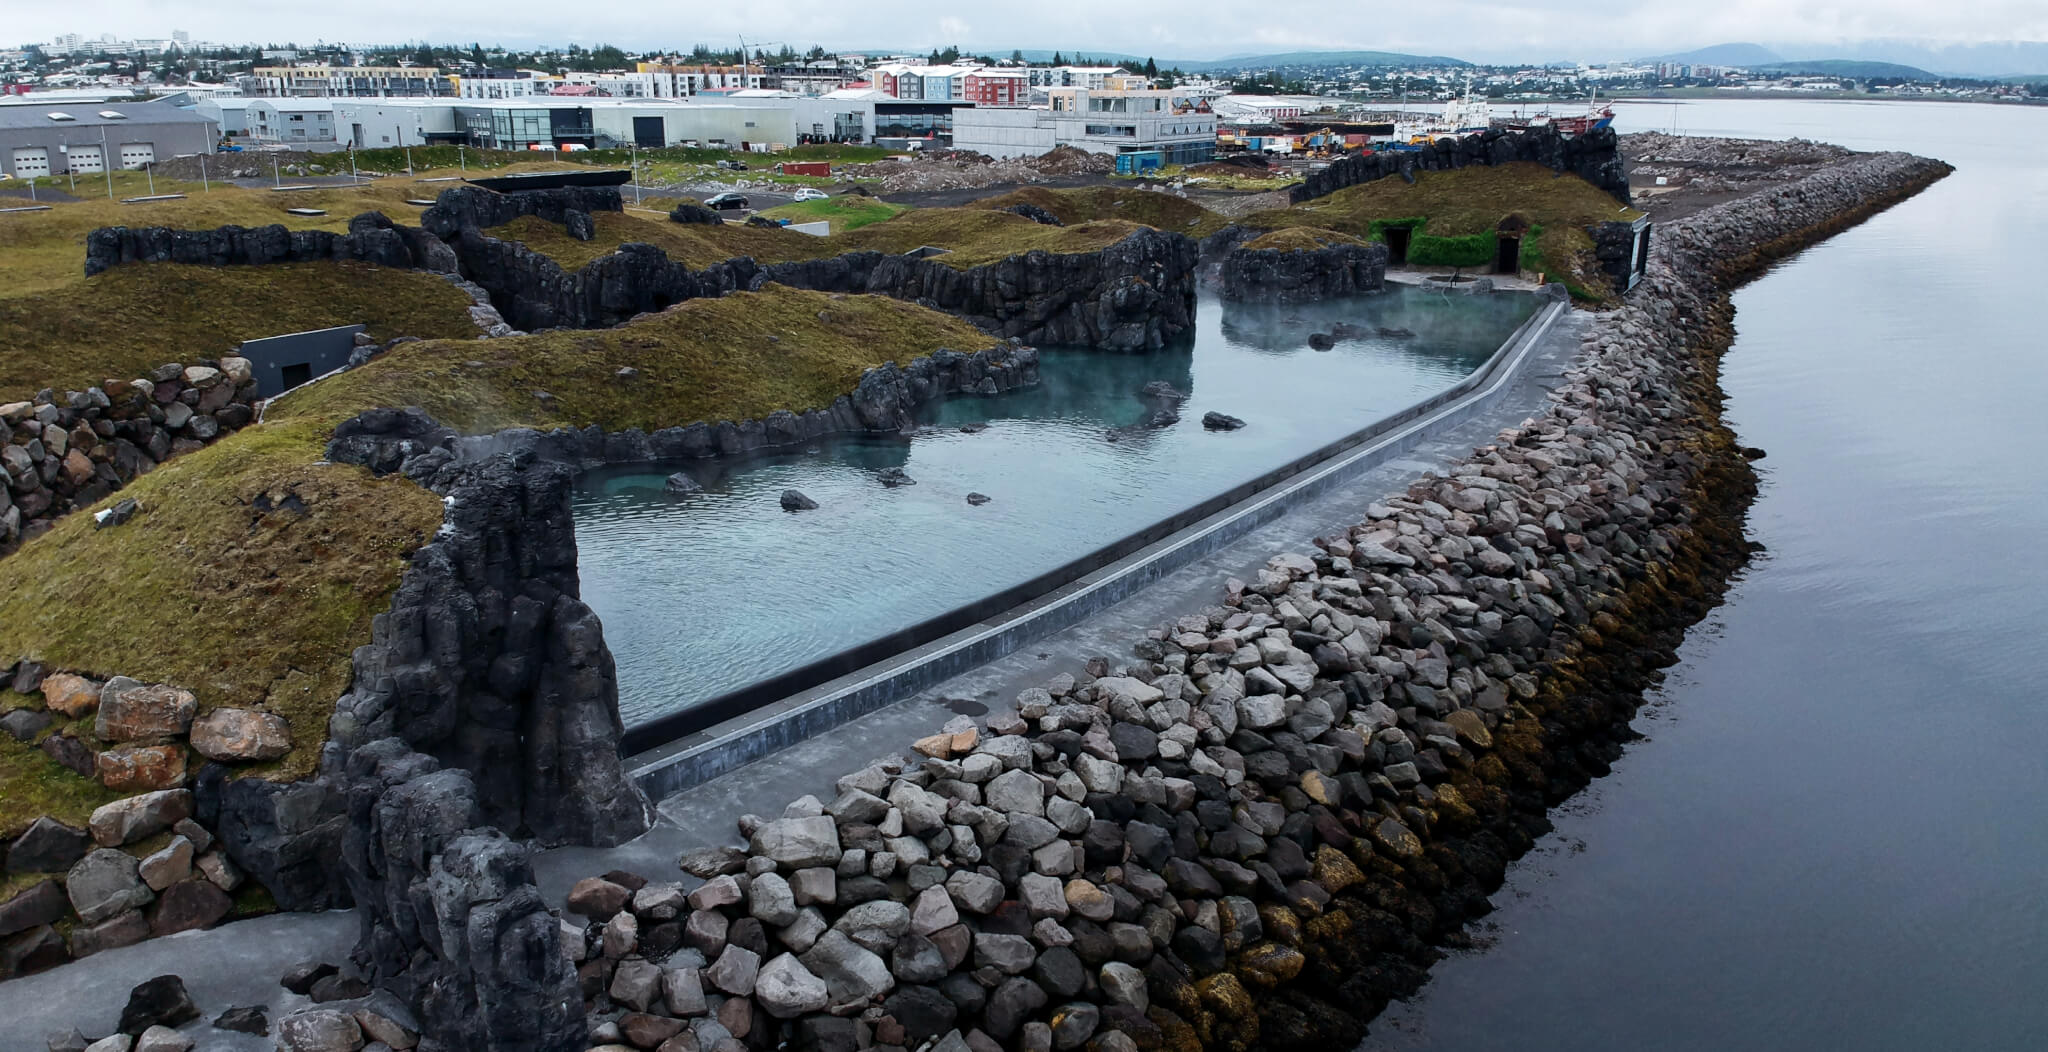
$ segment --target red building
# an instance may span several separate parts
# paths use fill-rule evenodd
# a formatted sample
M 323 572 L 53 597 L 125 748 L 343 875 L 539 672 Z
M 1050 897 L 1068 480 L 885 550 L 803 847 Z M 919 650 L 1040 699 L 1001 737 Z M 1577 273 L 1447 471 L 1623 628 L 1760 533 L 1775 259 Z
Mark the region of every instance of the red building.
M 1001 107 L 1027 105 L 1029 95 L 1028 74 L 1021 70 L 981 68 L 965 75 L 965 99 L 979 106 Z

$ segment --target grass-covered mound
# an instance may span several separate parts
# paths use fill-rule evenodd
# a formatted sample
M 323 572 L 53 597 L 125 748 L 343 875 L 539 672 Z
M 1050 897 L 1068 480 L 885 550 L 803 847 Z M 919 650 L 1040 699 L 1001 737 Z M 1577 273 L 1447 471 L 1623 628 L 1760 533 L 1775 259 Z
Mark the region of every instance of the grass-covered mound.
M 346 324 L 364 323 L 372 337 L 473 338 L 478 332 L 468 317 L 469 297 L 438 276 L 351 262 L 320 262 L 220 268 L 166 263 L 121 265 L 94 277 L 27 295 L 0 296 L 0 402 L 27 398 L 40 389 L 75 390 L 109 379 L 130 379 L 166 363 L 230 355 L 243 340 Z M 0 277 L 12 273 L 0 254 Z
M 965 269 L 1036 250 L 1060 254 L 1095 252 L 1125 238 L 1137 227 L 1130 221 L 1107 220 L 1060 227 L 1035 223 L 1020 216 L 976 208 L 909 209 L 889 218 L 867 222 L 827 237 L 729 222 L 722 225 L 680 224 L 638 212 L 594 214 L 595 237 L 587 242 L 570 238 L 561 225 L 527 216 L 484 232 L 494 237 L 522 242 L 568 269 L 575 270 L 631 241 L 658 246 L 672 259 L 697 269 L 743 255 L 766 264 L 827 257 L 863 250 L 902 253 L 929 245 L 950 250 L 932 260 Z
M 1000 210 L 1022 204 L 1040 207 L 1069 225 L 1101 220 L 1121 220 L 1200 238 L 1228 226 L 1231 220 L 1198 204 L 1173 194 L 1119 186 L 1103 186 L 1063 189 L 1027 186 L 973 203 L 972 208 Z
M 207 193 L 196 183 L 174 185 L 176 191 L 190 193 L 185 199 L 128 205 L 98 197 L 55 206 L 49 211 L 0 215 L 0 300 L 73 285 L 82 280 L 85 237 L 95 228 L 114 226 L 207 229 L 228 225 L 256 227 L 279 223 L 293 229 L 314 229 L 345 232 L 349 218 L 367 211 L 380 211 L 398 223 L 416 225 L 423 208 L 405 202 L 430 199 L 454 183 L 388 177 L 358 185 L 280 192 L 265 188 L 243 188 L 216 182 Z M 286 210 L 294 208 L 324 209 L 325 216 L 294 216 Z M 158 178 L 158 192 L 166 192 L 166 179 Z
M 481 232 L 489 236 L 522 243 L 572 272 L 630 242 L 643 242 L 660 248 L 669 258 L 696 270 L 743 255 L 765 260 L 802 258 L 821 239 L 794 231 L 753 227 L 734 222 L 718 225 L 674 223 L 664 216 L 640 211 L 592 213 L 595 236 L 587 242 L 570 237 L 562 224 L 527 215 Z
M 1538 233 L 1523 242 L 1523 267 L 1544 271 L 1567 284 L 1582 298 L 1604 299 L 1611 295 L 1592 255 L 1592 243 L 1584 228 L 1603 221 L 1635 219 L 1639 215 L 1584 179 L 1532 163 L 1519 163 L 1417 173 L 1415 184 L 1391 177 L 1355 186 L 1292 207 L 1254 213 L 1239 222 L 1255 228 L 1313 227 L 1380 241 L 1387 225 L 1409 225 L 1416 229 L 1409 256 L 1417 263 L 1429 262 L 1432 250 L 1445 253 L 1443 259 L 1492 259 L 1492 232 L 1510 215 L 1519 215 Z
M 312 770 L 332 706 L 348 682 L 350 651 L 368 640 L 371 617 L 385 609 L 409 553 L 428 540 L 441 522 L 438 497 L 400 478 L 377 479 L 359 467 L 319 463 L 332 421 L 305 420 L 254 426 L 142 476 L 108 501 L 132 497 L 144 509 L 124 526 L 96 531 L 90 512 L 73 513 L 0 563 L 0 654 L 42 661 L 50 667 L 178 684 L 196 693 L 201 714 L 217 706 L 257 708 L 283 715 L 293 725 L 294 751 L 269 770 L 290 778 Z M 0 755 L 0 789 L 25 777 L 17 758 L 12 751 Z
M 819 293 L 771 285 L 758 292 L 687 301 L 667 311 L 606 330 L 564 330 L 485 341 L 434 341 L 404 345 L 365 366 L 298 391 L 270 406 L 268 420 L 337 419 L 367 408 L 419 406 L 446 425 L 474 434 L 518 426 L 654 430 L 693 422 L 762 417 L 775 410 L 820 409 L 854 388 L 864 370 L 891 360 L 904 363 L 943 347 L 970 352 L 991 345 L 992 339 L 963 320 L 886 297 Z M 621 368 L 638 370 L 631 380 L 617 377 Z

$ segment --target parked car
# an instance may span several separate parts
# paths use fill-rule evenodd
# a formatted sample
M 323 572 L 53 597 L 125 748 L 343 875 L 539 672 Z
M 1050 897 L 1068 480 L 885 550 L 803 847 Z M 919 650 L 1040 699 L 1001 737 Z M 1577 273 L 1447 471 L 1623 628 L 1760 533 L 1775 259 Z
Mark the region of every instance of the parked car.
M 749 199 L 741 194 L 733 192 L 726 192 L 712 196 L 703 202 L 706 207 L 716 210 L 746 209 L 750 207 Z
M 718 160 L 715 165 L 720 169 L 738 171 L 746 171 L 750 169 L 744 162 L 729 160 Z
M 814 188 L 807 187 L 798 189 L 793 194 L 793 201 L 825 200 L 829 197 L 824 191 Z

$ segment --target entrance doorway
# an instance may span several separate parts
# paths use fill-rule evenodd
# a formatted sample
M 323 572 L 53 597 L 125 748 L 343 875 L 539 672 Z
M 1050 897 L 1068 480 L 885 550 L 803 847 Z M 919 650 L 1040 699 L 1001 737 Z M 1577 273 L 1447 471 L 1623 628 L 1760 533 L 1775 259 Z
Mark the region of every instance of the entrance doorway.
M 1519 274 L 1519 263 L 1521 244 L 1521 237 L 1500 236 L 1497 243 L 1498 247 L 1495 265 L 1495 273 L 1507 275 Z
M 1388 226 L 1384 229 L 1383 234 L 1388 251 L 1390 265 L 1406 265 L 1412 231 L 1407 227 Z

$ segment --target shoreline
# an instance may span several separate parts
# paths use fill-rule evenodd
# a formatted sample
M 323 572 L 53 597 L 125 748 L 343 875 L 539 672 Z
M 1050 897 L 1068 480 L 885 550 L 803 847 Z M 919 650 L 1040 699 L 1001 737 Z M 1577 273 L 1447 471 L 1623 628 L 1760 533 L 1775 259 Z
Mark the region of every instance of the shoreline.
M 1651 281 L 1621 310 L 1597 316 L 1583 351 L 1551 393 L 1558 407 L 1368 510 L 1368 521 L 1317 541 L 1321 552 L 1277 555 L 1251 585 L 1232 581 L 1225 603 L 1123 644 L 1138 660 L 1093 659 L 1087 675 L 919 743 L 923 763 L 856 772 L 831 804 L 799 799 L 781 819 L 740 818 L 754 845 L 739 879 L 720 856 L 737 898 L 643 909 L 637 887 L 607 912 L 572 893 L 570 910 L 591 918 L 588 932 L 562 931 L 598 1038 L 616 1039 L 624 1008 L 660 1029 L 660 999 L 621 977 L 681 938 L 705 958 L 695 978 L 724 988 L 701 1016 L 674 1005 L 697 1052 L 767 1043 L 784 1028 L 799 1047 L 918 1047 L 904 1025 L 922 1005 L 910 991 L 954 989 L 973 949 L 984 1000 L 956 1010 L 959 1027 L 926 1035 L 980 1050 L 993 1038 L 1122 1052 L 1161 1047 L 1298 1047 L 1356 1038 L 1387 999 L 1422 983 L 1438 946 L 1458 945 L 1507 865 L 1549 827 L 1544 812 L 1605 771 L 1633 733 L 1626 724 L 1689 626 L 1713 606 L 1748 555 L 1741 528 L 1756 480 L 1720 411 L 1719 360 L 1732 336 L 1732 289 L 1776 261 L 1915 194 L 1948 169 L 1902 155 L 1856 155 L 1806 179 L 1713 208 L 1662 230 Z M 803 885 L 820 920 L 849 902 L 814 887 L 860 887 L 867 902 L 928 905 L 936 869 L 956 915 L 944 954 L 947 979 L 875 978 L 852 953 L 816 957 L 792 931 L 775 885 Z M 536 959 L 533 973 L 446 974 L 475 1012 L 529 977 L 544 995 L 564 977 Z M 502 868 L 511 885 L 531 883 L 526 848 L 467 837 L 446 859 Z M 454 836 L 470 814 L 379 833 L 364 848 L 403 878 L 399 842 Z M 1112 901 L 1105 945 L 1074 920 L 1064 942 L 1040 923 L 1099 907 L 1098 894 Z M 1015 969 L 981 961 L 987 937 L 1030 939 L 1034 962 Z M 1157 817 L 1185 867 L 1142 852 L 1136 824 Z M 720 954 L 740 945 L 787 983 L 775 991 Z M 681 933 L 684 913 L 734 934 L 710 952 Z M 792 854 L 781 834 L 820 837 L 830 827 L 834 860 Z M 566 1018 L 549 1012 L 531 1047 L 571 1048 Z M 899 827 L 885 848 L 843 846 L 868 837 L 856 812 Z M 894 929 L 848 922 L 859 906 L 833 925 L 862 947 Z M 500 909 L 465 887 L 452 920 Z M 1038 832 L 1059 811 L 1052 839 L 1025 850 L 1012 830 Z M 1245 809 L 1272 806 L 1288 817 L 1276 828 L 1248 820 Z M 1813 202 L 1861 176 L 1860 200 Z M 1137 995 L 1110 963 L 1143 964 Z M 1058 903 L 1030 878 L 1068 878 Z M 450 1038 L 485 1020 L 435 1020 Z M 984 880 L 996 883 L 1001 900 L 983 911 Z M 1235 804 L 1234 820 L 1201 808 L 1207 803 Z M 934 825 L 918 821 L 936 799 L 944 816 Z M 1127 945 L 1133 928 L 1149 933 L 1149 947 Z M 1067 957 L 1089 967 L 1070 985 Z M 808 979 L 830 992 L 815 1006 Z M 849 868 L 850 851 L 876 860 Z
M 865 840 L 866 821 L 911 822 L 882 852 L 922 847 L 928 883 L 883 898 L 925 909 L 941 878 L 962 952 L 936 973 L 892 976 L 790 943 L 790 929 L 761 929 L 754 960 L 775 956 L 779 975 L 832 992 L 817 1003 L 762 1003 L 775 1018 L 793 1018 L 798 1047 L 831 1047 L 826 1022 L 859 1013 L 879 1048 L 917 1011 L 908 994 L 935 979 L 954 1002 L 980 988 L 985 1002 L 943 1013 L 949 1027 L 907 1037 L 1097 1050 L 1304 1048 L 1357 1041 L 1387 1001 L 1418 989 L 1441 948 L 1460 945 L 1507 869 L 1549 826 L 1546 812 L 1603 773 L 1635 734 L 1627 725 L 1690 626 L 1711 610 L 1750 554 L 1742 526 L 1757 480 L 1721 409 L 1719 362 L 1733 335 L 1732 289 L 1781 258 L 1880 211 L 1947 174 L 1946 165 L 1900 155 L 1856 155 L 1798 182 L 1708 210 L 1667 229 L 1648 280 L 1623 309 L 1600 317 L 1544 414 L 1383 504 L 1347 534 L 1319 538 L 1317 556 L 1277 555 L 1253 585 L 1232 581 L 1224 607 L 1184 617 L 1134 644 L 1135 664 L 1100 658 L 980 721 L 959 719 L 918 745 L 921 763 L 871 767 L 840 780 L 837 800 L 800 799 L 779 818 L 741 817 L 751 850 L 713 849 L 685 855 L 685 870 L 707 878 L 744 869 L 763 891 L 741 884 L 729 914 L 827 867 L 858 881 L 874 871 L 823 858 Z M 624 907 L 589 909 L 606 878 L 586 878 L 568 898 L 590 921 L 580 953 L 595 1044 L 659 1007 L 630 1001 L 636 947 L 617 930 L 654 921 Z M 1429 606 L 1412 566 L 1423 555 L 1482 596 L 1541 590 L 1548 629 L 1522 615 L 1492 635 L 1457 607 Z M 1094 929 L 1064 908 L 1106 892 L 1116 904 L 1104 917 L 1150 934 L 1149 946 L 1093 945 Z M 1007 832 L 1053 812 L 1048 788 L 1071 804 L 1042 846 L 1072 834 L 1074 854 L 1017 851 Z M 967 945 L 1014 937 L 1026 963 L 973 983 L 962 970 Z M 1059 959 L 1070 944 L 1103 981 L 1063 988 L 1027 961 Z M 1575 518 L 1509 526 L 1495 515 L 1532 495 Z M 719 1043 L 727 1010 L 673 1020 L 702 1046 Z M 1345 581 L 1416 609 L 1342 638 L 1386 606 Z M 1143 964 L 1144 998 L 1110 979 L 1115 963 Z M 1031 881 L 1066 876 L 1066 904 L 1044 900 Z M 841 916 L 837 929 L 871 937 L 865 905 Z M 795 857 L 785 845 L 800 834 L 824 853 Z M 949 816 L 918 831 L 915 815 L 932 806 Z M 722 914 L 715 902 L 691 912 L 692 925 Z M 990 887 L 968 895 L 955 885 L 978 879 Z M 1028 753 L 994 742 L 1049 744 Z

